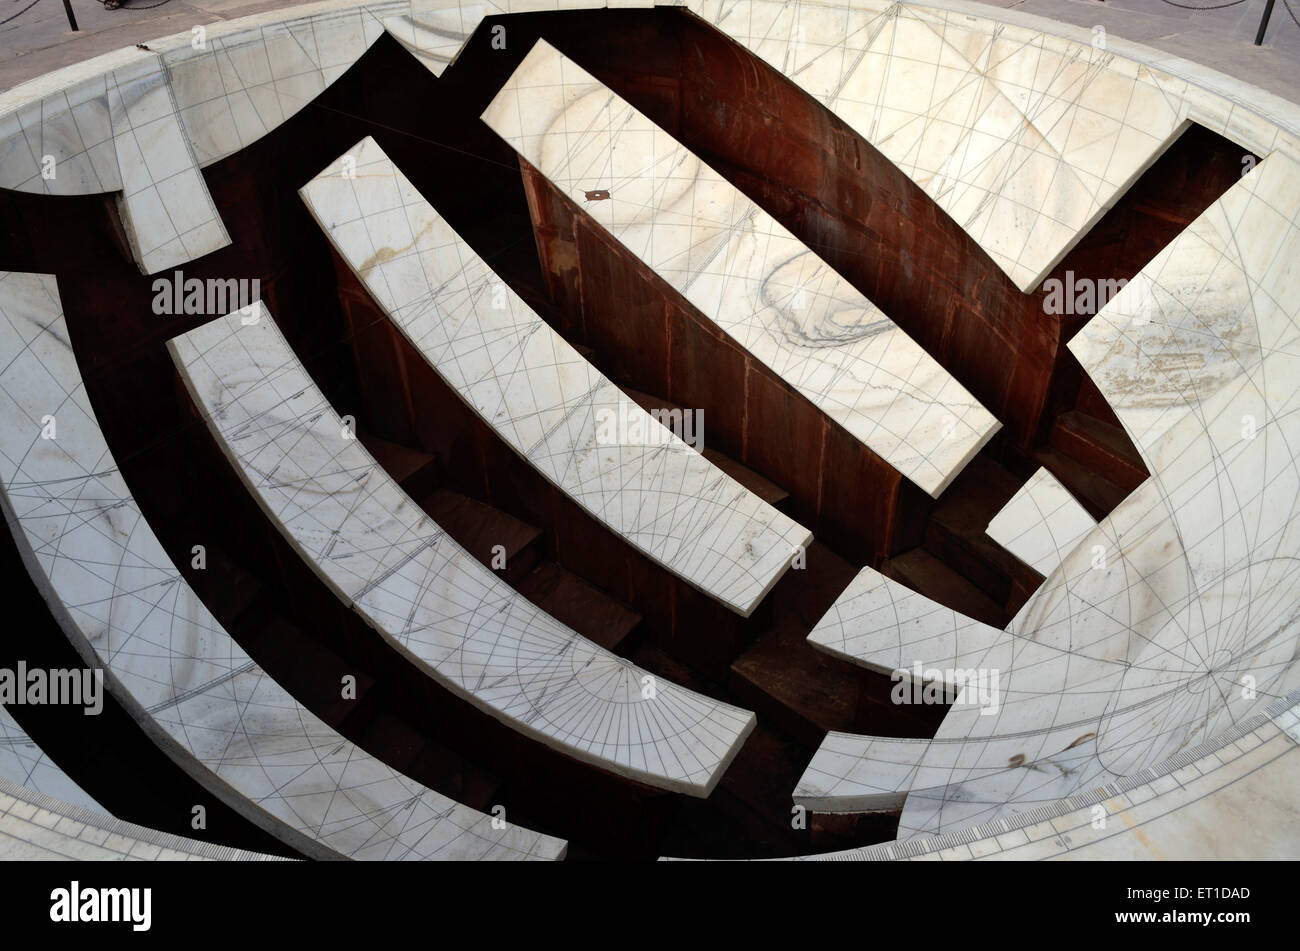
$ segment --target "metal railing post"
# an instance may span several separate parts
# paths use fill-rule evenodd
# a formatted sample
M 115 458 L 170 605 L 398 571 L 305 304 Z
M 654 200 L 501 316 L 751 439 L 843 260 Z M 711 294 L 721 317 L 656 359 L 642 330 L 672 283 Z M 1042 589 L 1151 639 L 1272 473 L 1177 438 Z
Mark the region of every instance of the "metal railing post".
M 1263 15 L 1254 43 L 1257 46 L 1261 46 L 1274 6 L 1275 0 L 1267 0 L 1266 6 Z

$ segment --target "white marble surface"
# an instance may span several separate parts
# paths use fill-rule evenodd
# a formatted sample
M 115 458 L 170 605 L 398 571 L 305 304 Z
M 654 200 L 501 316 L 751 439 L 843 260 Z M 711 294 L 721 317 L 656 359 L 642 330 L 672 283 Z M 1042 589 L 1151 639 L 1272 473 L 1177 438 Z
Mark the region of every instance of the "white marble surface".
M 411 500 L 348 432 L 260 303 L 247 315 L 221 317 L 168 343 L 180 373 L 217 440 L 268 516 L 323 580 L 387 640 L 441 684 L 513 728 L 567 754 L 650 785 L 701 797 L 708 795 L 756 722 L 753 714 L 659 680 L 577 634 L 522 597 L 458 545 Z
M 981 776 L 1017 761 L 1036 764 L 1096 735 L 1096 765 L 1118 776 L 1132 776 L 1224 731 L 1300 685 L 1295 615 L 1296 551 L 1300 528 L 1291 516 L 1300 487 L 1300 474 L 1290 448 L 1300 437 L 1291 407 L 1298 394 L 1294 347 L 1284 347 L 1264 355 L 1260 376 L 1264 389 L 1245 381 L 1216 394 L 1170 429 L 1151 459 L 1153 475 L 1070 553 L 1008 627 L 1013 637 L 975 662 L 1003 670 L 1003 704 L 998 716 L 981 717 L 973 709 L 952 707 L 936 736 L 962 745 L 956 756 L 936 745 L 918 770 L 917 783 L 924 788 L 950 787 L 941 800 L 905 807 L 901 828 L 909 834 L 933 834 L 970 821 L 970 808 L 953 779 L 954 762 L 965 775 Z M 1242 413 L 1254 414 L 1263 422 L 1253 440 L 1241 437 Z M 985 811 L 985 818 L 1022 811 L 1014 800 Z
M 161 45 L 160 58 L 170 82 L 176 110 L 201 167 L 214 162 L 254 143 L 307 105 L 353 65 L 385 31 L 381 19 L 387 11 L 408 8 L 399 0 L 382 3 L 325 3 L 279 11 L 237 22 L 238 29 L 207 27 L 204 46 L 196 50 L 190 41 Z
M 125 172 L 119 172 L 113 137 L 139 125 L 109 115 L 112 88 L 126 87 L 133 108 L 150 99 L 144 110 L 151 121 L 173 117 L 142 145 L 149 165 L 176 163 L 175 126 L 178 122 L 195 165 L 202 168 L 248 146 L 298 112 L 348 69 L 386 30 L 438 75 L 451 63 L 484 17 L 531 10 L 605 7 L 603 0 L 542 0 L 323 0 L 203 26 L 201 34 L 190 29 L 116 51 L 52 72 L 0 94 L 0 187 L 46 194 L 89 194 L 120 190 Z M 52 155 L 58 173 L 50 179 L 42 175 L 42 159 Z M 608 6 L 652 6 L 648 1 L 633 0 Z
M 0 779 L 44 796 L 81 808 L 105 812 L 101 806 L 48 757 L 23 729 L 6 708 L 0 706 Z
M 71 84 L 6 113 L 0 110 L 0 187 L 60 195 L 120 191 L 119 208 L 132 252 L 143 274 L 155 273 L 230 244 L 228 236 L 209 195 L 188 140 L 178 120 L 171 89 L 157 54 L 136 51 L 137 55 L 96 76 Z
M 1095 521 L 1065 487 L 1045 468 L 1039 468 L 989 523 L 985 534 L 1044 576 L 1050 575 L 1061 562 L 1096 525 Z
M 107 80 L 107 103 L 121 185 L 119 204 L 128 239 L 141 273 L 150 274 L 179 265 L 230 244 L 230 239 L 209 194 L 193 150 L 178 117 L 173 92 L 157 62 L 148 60 L 116 70 Z
M 635 109 L 541 39 L 483 114 L 483 120 L 593 218 L 737 342 L 917 485 L 936 497 L 1001 425 L 958 383 L 876 307 L 752 201 Z M 609 190 L 610 200 L 585 202 L 586 191 Z
M 932 813 L 947 810 L 942 819 L 956 827 L 973 826 L 1005 808 L 1006 802 L 1014 802 L 1020 814 L 1116 778 L 1097 766 L 1095 739 L 1032 763 L 991 769 L 965 769 L 961 764 L 961 741 L 906 739 L 829 732 L 800 778 L 792 799 L 817 813 L 850 813 L 907 808 L 907 824 L 900 823 L 899 839 L 915 835 L 913 827 L 926 829 Z M 942 784 L 930 786 L 941 762 L 951 770 Z
M 951 684 L 950 672 L 967 667 L 967 659 L 984 657 L 993 644 L 1008 639 L 1007 633 L 960 614 L 867 566 L 863 568 L 809 633 L 808 640 L 814 647 L 851 662 L 888 675 L 900 671 L 909 676 L 915 664 L 944 672 L 943 682 Z
M 77 368 L 52 275 L 0 273 L 0 501 L 27 568 L 70 641 L 88 665 L 105 669 L 105 686 L 165 752 L 219 798 L 291 846 L 311 856 L 375 859 L 559 858 L 565 843 L 515 826 L 494 830 L 491 818 L 413 782 L 350 744 L 290 697 L 239 648 L 184 581 L 144 519 L 106 445 Z
M 1248 172 L 1157 255 L 1067 345 L 1106 398 L 1150 468 L 1153 456 L 1169 429 L 1188 412 L 1204 413 L 1205 402 L 1221 391 L 1247 382 L 1264 389 L 1263 362 L 1267 353 L 1294 340 L 1300 282 L 1293 264 L 1300 256 L 1300 164 L 1277 152 Z
M 384 0 L 375 4 L 333 0 L 198 28 L 202 34 L 187 31 L 99 57 L 20 86 L 0 97 L 0 188 L 64 195 L 120 191 L 119 208 L 132 252 L 143 274 L 155 274 L 225 247 L 231 242 L 199 169 L 244 148 L 294 115 L 346 71 L 399 16 L 407 23 L 430 23 L 423 36 L 438 37 L 439 18 L 463 19 L 471 30 L 485 14 L 510 11 L 488 3 L 460 4 L 458 0 Z M 439 37 L 437 43 L 462 45 L 469 32 L 458 38 Z
M 868 736 L 833 732 L 828 733 L 801 777 L 793 795 L 794 802 L 818 813 L 886 811 L 900 809 L 913 785 L 916 769 L 929 744 L 927 740 Z
M 1140 446 L 1152 476 L 1074 546 L 1008 627 L 1008 636 L 962 658 L 962 665 L 1000 670 L 1003 684 L 1001 709 L 993 716 L 966 705 L 952 707 L 910 781 L 926 795 L 908 797 L 900 824 L 900 838 L 932 835 L 1025 812 L 1039 800 L 1010 784 L 1017 770 L 1045 768 L 1067 751 L 1078 758 L 1068 782 L 1138 775 L 1229 729 L 1300 686 L 1295 594 L 1300 588 L 1300 522 L 1294 516 L 1300 473 L 1294 446 L 1300 443 L 1300 359 L 1296 223 L 1300 215 L 1300 166 L 1274 152 L 1193 225 L 1103 312 L 1112 321 L 1146 289 L 1169 288 L 1164 307 L 1133 311 L 1171 322 L 1184 336 L 1157 326 L 1143 347 L 1120 342 L 1105 350 L 1106 321 L 1099 319 L 1088 327 L 1102 354 L 1131 354 L 1147 382 L 1126 392 L 1152 397 L 1124 402 L 1110 377 L 1101 383 Z
M 1076 860 L 1099 861 L 1168 860 L 1293 860 L 1300 849 L 1300 807 L 1293 793 L 1300 781 L 1300 746 L 1269 717 L 1275 708 L 1295 701 L 1295 695 L 1275 703 L 1271 709 L 1235 725 L 1218 743 L 1197 745 L 1158 767 L 1124 778 L 1093 776 L 1065 798 L 1046 800 L 1025 813 L 997 818 L 941 835 L 889 842 L 853 850 L 809 856 L 805 860 Z M 1063 785 L 1059 779 L 1072 764 L 1061 761 L 1063 769 L 1034 771 L 1025 781 L 1042 784 L 1042 793 Z M 968 790 L 974 798 L 988 794 L 988 789 Z
M 659 564 L 743 616 L 748 616 L 786 570 L 795 554 L 811 542 L 811 533 L 737 483 L 634 403 L 530 309 L 446 223 L 369 136 L 338 159 L 301 190 L 302 197 L 332 243 L 386 313 L 435 371 L 505 442 L 589 514 Z M 602 425 L 602 419 L 628 420 L 626 427 Z
M 923 186 L 1025 289 L 1036 284 L 1048 259 L 1058 259 L 1156 153 L 1155 141 L 1190 118 L 1263 155 L 1279 149 L 1300 159 L 1300 109 L 1236 80 L 1136 44 L 1111 39 L 1106 52 L 1091 49 L 1088 32 L 1037 17 L 951 0 L 941 4 L 835 3 L 693 0 L 688 8 L 758 53 L 836 111 Z M 548 9 L 649 6 L 646 0 L 328 0 L 205 26 L 201 38 L 189 30 L 90 59 L 0 93 L 0 187 L 54 194 L 102 193 L 132 183 L 124 210 L 135 255 L 145 273 L 155 273 L 225 246 L 229 240 L 196 170 L 246 146 L 291 116 L 351 65 L 384 30 L 439 76 L 485 16 Z M 55 178 L 41 175 L 46 155 L 56 162 Z M 113 96 L 127 104 L 114 114 Z
M 1190 121 L 1196 121 L 1264 155 L 1280 146 L 1297 153 L 1294 135 L 1281 142 L 1273 118 L 1295 119 L 1294 108 L 1259 111 L 1258 103 L 1281 103 L 1273 97 L 1240 96 L 1243 106 L 1209 90 L 1237 93 L 1241 84 L 1127 42 L 1109 41 L 1097 49 L 1088 31 L 970 3 L 903 4 L 882 0 L 784 2 L 780 0 L 688 0 L 686 7 L 765 60 L 838 115 L 911 178 L 980 245 L 1023 291 L 1034 288 Z M 1132 55 L 1174 68 L 1173 73 L 1127 58 Z
M 173 835 L 118 820 L 97 809 L 62 801 L 0 778 L 0 861 L 280 861 L 276 856 L 225 847 Z

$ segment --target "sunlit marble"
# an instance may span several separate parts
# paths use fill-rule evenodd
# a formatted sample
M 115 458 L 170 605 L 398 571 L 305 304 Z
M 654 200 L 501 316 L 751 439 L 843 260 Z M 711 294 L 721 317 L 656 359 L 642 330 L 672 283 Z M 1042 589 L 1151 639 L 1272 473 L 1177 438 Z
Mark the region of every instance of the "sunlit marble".
M 1298 157 L 1295 107 L 1264 93 L 1235 88 L 1210 71 L 1105 35 L 973 2 L 897 3 L 890 0 L 803 0 L 795 5 L 780 0 L 686 0 L 687 8 L 765 60 L 826 106 L 907 174 L 978 243 L 1022 290 L 1031 291 L 1192 120 L 1264 155 L 1283 147 Z M 1269 113 L 1293 120 L 1281 139 Z M 1230 101 L 1206 88 L 1226 88 Z
M 1044 468 L 1040 468 L 1015 494 L 990 522 L 986 531 L 988 536 L 1044 576 L 1049 575 L 1070 551 L 1095 527 L 1096 523 L 1078 501 Z
M 1002 631 L 962 615 L 867 566 L 863 568 L 809 633 L 808 640 L 815 647 L 853 663 L 890 675 L 899 670 L 909 677 L 915 665 L 944 672 L 940 680 L 951 684 L 950 671 L 966 667 L 967 658 L 982 657 L 994 643 L 1009 636 Z
M 260 302 L 246 311 L 219 318 L 167 344 L 190 394 L 231 463 L 274 524 L 336 594 L 394 646 L 438 682 L 512 728 L 572 756 L 642 782 L 695 796 L 707 797 L 755 724 L 755 715 L 658 679 L 574 632 L 525 599 L 450 538 L 379 466 L 320 392 Z
M 1106 398 L 1150 468 L 1153 456 L 1172 426 L 1188 413 L 1205 413 L 1207 401 L 1225 389 L 1250 385 L 1263 391 L 1278 385 L 1264 378 L 1264 359 L 1270 352 L 1296 346 L 1296 323 L 1300 310 L 1300 272 L 1294 265 L 1300 257 L 1300 164 L 1277 152 L 1249 171 L 1154 258 L 1067 345 Z M 1244 414 L 1238 421 L 1242 439 L 1266 422 L 1263 416 L 1252 420 Z
M 336 249 L 405 336 L 437 373 L 505 442 L 597 520 L 651 558 L 739 614 L 747 617 L 812 537 L 808 531 L 727 476 L 631 400 L 530 309 L 453 230 L 373 141 L 367 137 L 304 187 L 302 196 Z
M 291 698 L 240 649 L 187 584 L 144 519 L 109 451 L 82 383 L 52 275 L 0 272 L 0 503 L 24 563 L 57 621 L 88 667 L 104 669 L 104 686 L 162 749 L 216 797 L 306 856 L 367 859 L 557 859 L 564 855 L 565 842 L 511 825 L 495 830 L 492 818 L 418 785 L 352 745 Z
M 682 145 L 573 62 L 540 39 L 484 113 L 483 120 L 593 218 L 737 342 L 917 485 L 936 497 L 1000 426 L 987 410 L 883 313 L 766 212 Z M 585 201 L 587 191 L 608 190 L 609 200 Z

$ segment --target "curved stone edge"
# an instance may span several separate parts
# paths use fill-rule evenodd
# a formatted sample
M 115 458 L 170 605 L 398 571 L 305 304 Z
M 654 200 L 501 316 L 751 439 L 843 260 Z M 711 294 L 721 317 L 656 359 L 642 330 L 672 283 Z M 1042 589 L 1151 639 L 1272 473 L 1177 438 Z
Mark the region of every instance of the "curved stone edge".
M 108 859 L 170 861 L 295 861 L 287 858 L 209 843 L 164 832 L 118 819 L 104 812 L 71 804 L 0 778 L 0 861 L 56 858 L 97 861 Z
M 640 468 L 624 464 L 621 469 L 602 470 L 601 475 L 621 475 L 635 470 L 639 481 L 633 491 L 645 497 L 670 490 L 665 481 L 650 471 L 659 452 L 676 454 L 682 461 L 681 475 L 699 483 L 698 499 L 715 523 L 718 515 L 735 512 L 742 506 L 752 512 L 738 533 L 732 550 L 756 547 L 761 538 L 764 552 L 752 568 L 744 569 L 737 554 L 731 554 L 732 575 L 751 579 L 745 587 L 733 582 L 726 591 L 708 586 L 709 567 L 693 557 L 694 566 L 655 550 L 629 533 L 601 510 L 609 507 L 621 515 L 624 505 L 596 506 L 593 501 L 605 501 L 595 493 L 582 493 L 556 479 L 553 466 L 541 466 L 514 430 L 516 416 L 489 415 L 478 406 L 473 392 L 449 375 L 448 369 L 414 332 L 419 318 L 404 313 L 413 302 L 392 306 L 376 282 L 375 271 L 398 259 L 386 256 L 366 269 L 342 242 L 337 230 L 360 220 L 383 217 L 392 209 L 370 210 L 360 206 L 360 218 L 332 224 L 317 192 L 321 182 L 340 177 L 333 171 L 350 158 L 355 164 L 355 172 L 369 180 L 387 174 L 401 191 L 419 192 L 371 137 L 367 135 L 298 191 L 306 206 L 334 249 L 399 332 L 475 415 L 554 487 L 651 561 L 742 617 L 749 617 L 789 568 L 792 560 L 812 542 L 812 533 L 779 510 L 762 501 L 691 448 L 631 400 L 548 325 L 498 277 L 512 312 L 524 315 L 517 328 L 489 327 L 484 335 L 498 341 L 512 335 L 520 337 L 519 352 L 528 348 L 526 325 L 549 342 L 557 363 L 580 364 L 588 377 L 585 396 L 551 406 L 529 405 L 520 416 L 552 416 L 560 408 L 567 419 L 582 412 L 584 401 L 593 397 L 598 388 L 606 392 L 601 400 L 615 393 L 646 426 L 662 430 L 665 438 L 647 440 L 657 450 L 650 454 L 642 444 L 627 447 L 640 454 Z M 472 262 L 487 275 L 496 274 L 423 197 L 420 205 L 408 205 L 407 227 L 411 213 L 430 216 L 456 240 L 440 250 L 456 251 L 463 268 Z M 677 522 L 669 532 L 657 526 L 634 532 L 635 536 L 672 539 L 687 553 L 706 545 L 710 556 L 720 557 L 729 553 L 703 539 L 686 539 L 694 525 Z M 581 467 L 580 455 L 594 447 L 590 444 L 570 446 L 566 451 L 575 471 Z M 558 456 L 547 434 L 535 447 Z M 464 312 L 455 314 L 458 334 L 466 334 Z M 597 439 L 594 452 L 623 450 L 621 445 L 602 446 Z M 459 372 L 462 356 L 448 356 L 446 363 Z M 713 501 L 715 492 L 733 499 L 727 506 Z M 477 320 L 478 307 L 471 301 L 465 309 Z M 525 375 L 530 368 L 521 365 L 510 372 Z M 428 301 L 438 296 L 429 280 Z M 701 513 L 687 503 L 690 518 Z M 564 388 L 560 385 L 556 396 L 562 401 Z M 416 249 L 412 253 L 419 257 L 428 252 Z M 783 557 L 776 553 L 783 547 L 789 552 Z M 710 488 L 720 482 L 726 487 L 720 490 Z M 722 527 L 734 530 L 733 520 Z M 388 274 L 381 271 L 381 277 L 387 284 Z
M 207 404 L 198 391 L 198 384 L 187 368 L 186 349 L 200 350 L 189 338 L 210 330 L 213 323 L 224 321 L 229 327 L 244 319 L 235 313 L 169 340 L 167 346 L 184 386 L 232 468 L 270 521 L 339 600 L 356 611 L 387 644 L 440 685 L 513 730 L 573 758 L 606 771 L 658 788 L 698 798 L 708 798 L 758 723 L 754 713 L 691 691 L 658 677 L 666 686 L 659 687 L 658 696 L 668 689 L 705 704 L 740 724 L 729 730 L 726 750 L 714 755 L 705 780 L 697 782 L 621 764 L 555 736 L 516 717 L 450 677 L 398 635 L 387 629 L 375 610 L 359 603 L 359 598 L 377 586 L 369 585 L 359 594 L 350 593 L 325 568 L 321 561 L 307 551 L 250 476 L 249 470 L 211 416 Z M 562 625 L 503 583 L 446 535 L 467 564 L 480 570 L 492 583 L 505 589 L 510 597 L 528 605 L 534 613 L 583 644 L 596 656 L 603 656 L 632 672 L 633 681 L 639 683 L 646 672 Z M 254 325 L 266 326 L 290 357 L 282 367 L 294 367 L 310 382 L 310 378 L 261 301 L 253 305 Z M 350 450 L 368 460 L 368 469 L 382 473 L 385 483 L 414 510 L 422 511 L 390 478 L 359 441 L 351 441 Z M 313 394 L 328 411 L 337 427 L 341 418 L 312 383 Z M 422 513 L 422 518 L 441 532 L 433 520 Z

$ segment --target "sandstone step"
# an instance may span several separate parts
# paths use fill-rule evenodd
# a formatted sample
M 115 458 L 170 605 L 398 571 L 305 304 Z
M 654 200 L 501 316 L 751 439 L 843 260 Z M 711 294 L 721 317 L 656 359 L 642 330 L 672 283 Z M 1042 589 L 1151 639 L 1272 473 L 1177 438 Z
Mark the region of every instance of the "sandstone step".
M 1149 476 L 1138 452 L 1124 430 L 1085 413 L 1075 410 L 1063 414 L 1055 420 L 1049 437 L 1050 447 L 1076 460 L 1084 467 L 1118 486 L 1131 492 Z
M 1032 453 L 1032 457 L 1053 475 L 1097 521 L 1103 520 L 1132 491 L 1118 485 L 1084 466 L 1072 457 L 1052 448 L 1043 448 Z
M 611 651 L 617 651 L 641 622 L 642 616 L 622 602 L 589 583 L 577 575 L 549 561 L 543 561 L 517 585 L 518 591 L 534 604 L 587 638 Z
M 887 576 L 968 617 L 999 628 L 1005 624 L 1003 607 L 964 576 L 923 548 L 917 548 L 885 561 L 880 570 Z
M 540 559 L 537 542 L 542 536 L 541 530 L 496 508 L 448 489 L 440 489 L 420 501 L 421 507 L 464 548 L 483 564 L 492 567 L 494 559 L 500 564 L 499 555 L 504 552 L 506 568 L 495 570 L 514 587 L 532 571 Z

